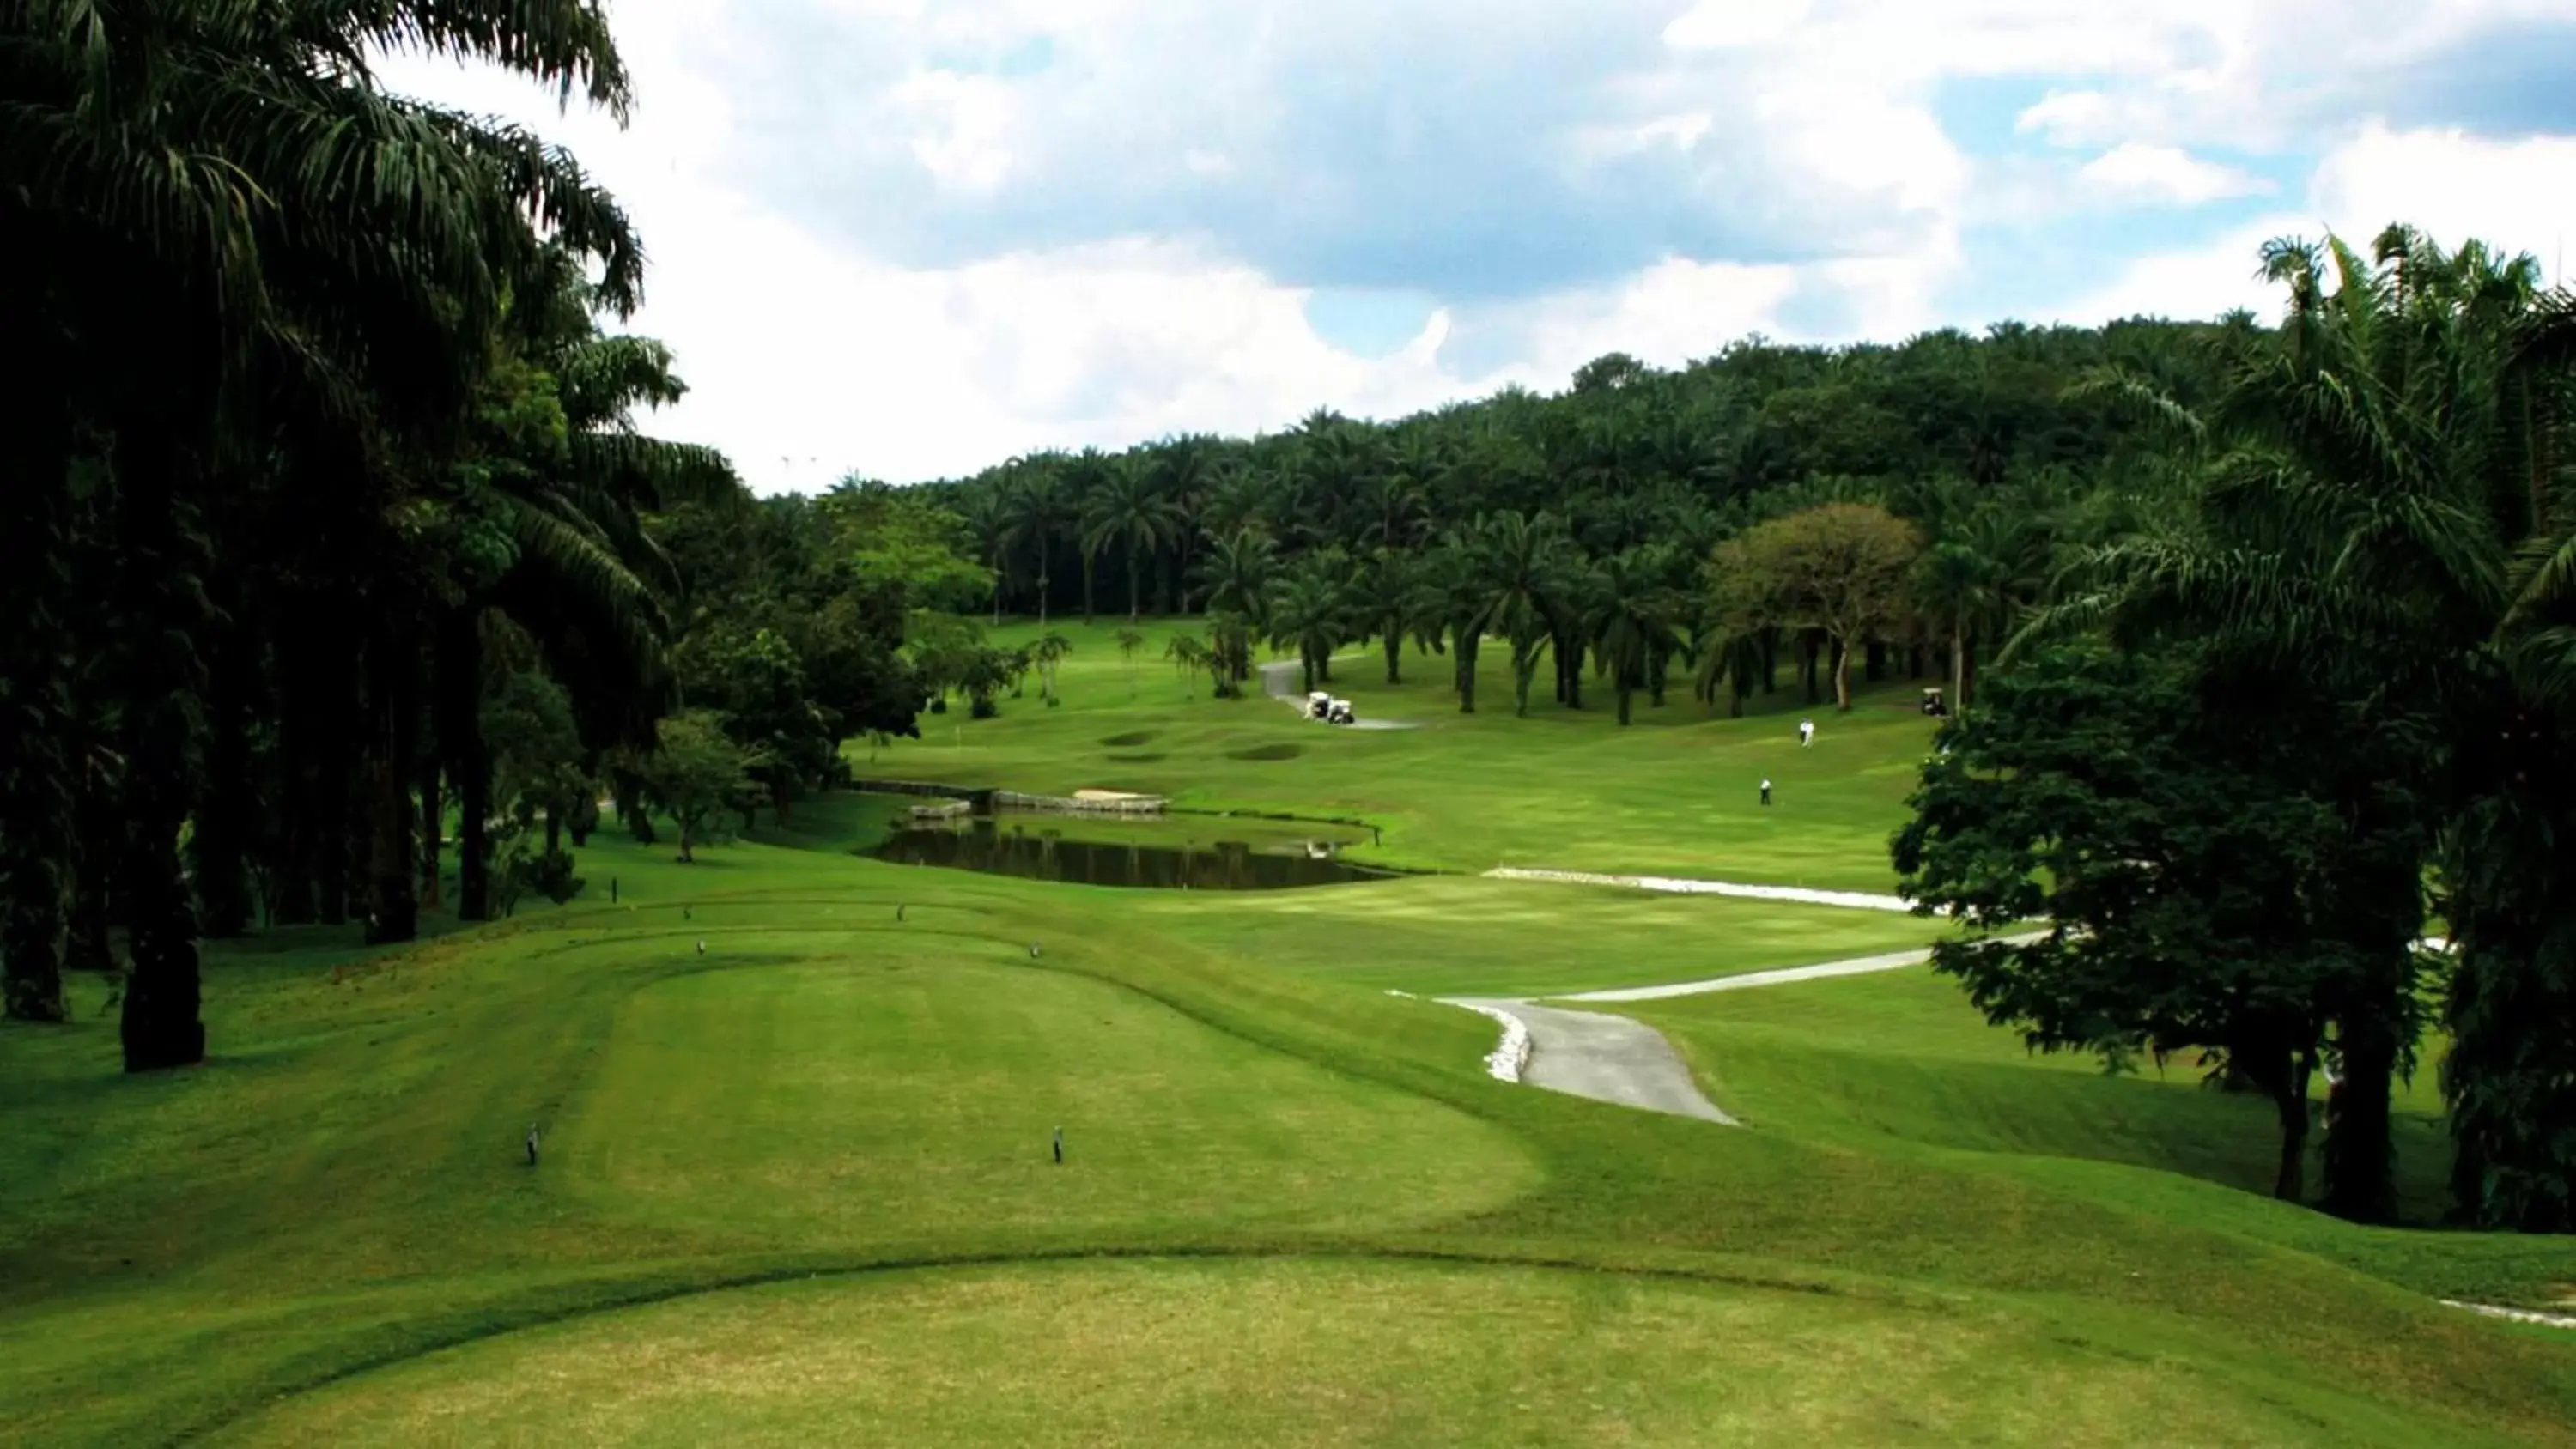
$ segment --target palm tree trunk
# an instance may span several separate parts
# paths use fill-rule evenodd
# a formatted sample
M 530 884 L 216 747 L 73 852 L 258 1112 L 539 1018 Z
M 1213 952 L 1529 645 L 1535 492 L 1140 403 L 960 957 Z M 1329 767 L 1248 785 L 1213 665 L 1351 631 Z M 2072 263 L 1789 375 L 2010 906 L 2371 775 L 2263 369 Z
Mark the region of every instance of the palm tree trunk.
M 189 853 L 203 936 L 216 939 L 236 939 L 249 931 L 254 913 L 247 868 L 256 809 L 248 732 L 254 707 L 250 694 L 256 674 L 252 651 L 238 626 L 217 630 L 207 689 L 205 787 L 196 810 Z
M 481 921 L 492 919 L 488 820 L 492 811 L 490 750 L 481 733 L 480 706 L 483 668 L 482 637 L 477 613 L 469 609 L 450 611 L 439 619 L 434 655 L 435 719 L 458 801 L 460 824 L 457 850 L 459 889 L 456 911 L 458 920 Z
M 2274 1196 L 2283 1202 L 2298 1203 L 2304 1199 L 2304 1155 L 2310 1128 L 2309 1082 L 2312 1068 L 2302 1058 L 2294 1064 L 2285 1061 L 2270 1092 L 2274 1103 L 2281 1136 L 2277 1158 Z
M 0 795 L 0 1014 L 18 1020 L 63 1021 L 68 1013 L 60 974 L 67 870 L 75 854 L 74 779 L 69 747 L 73 724 L 62 616 L 71 516 L 67 479 L 68 450 L 61 429 L 44 427 L 52 411 L 38 395 L 10 388 L 20 405 L 7 407 L 10 436 L 0 451 L 0 621 L 0 675 L 10 680 L 14 698 L 0 712 Z
M 125 622 L 136 632 L 125 703 L 126 817 L 131 831 L 123 878 L 129 904 L 131 967 L 119 1023 L 125 1070 L 132 1073 L 190 1064 L 204 1059 L 197 918 L 179 858 L 179 836 L 193 805 L 196 696 L 201 686 L 202 583 L 205 549 L 180 472 L 190 466 L 183 449 L 169 434 L 144 434 L 124 457 L 119 479 L 120 592 Z
M 84 773 L 73 810 L 77 843 L 69 925 L 64 962 L 66 970 L 108 974 L 122 974 L 111 940 L 115 874 L 125 849 L 118 803 L 103 784 Z
M 1966 709 L 1966 650 L 1964 621 L 1954 619 L 1951 635 L 1951 700 L 1950 707 L 1954 717 L 1963 717 Z
M 2383 1023 L 2367 1019 L 2338 1022 L 2343 1049 L 2344 1075 L 2335 1096 L 2335 1110 L 2325 1145 L 2325 1210 L 2355 1222 L 2382 1223 L 2394 1220 L 2393 1155 L 2391 1149 L 2391 1092 L 2397 1054 L 2396 1033 Z
M 435 752 L 423 752 L 418 789 L 422 815 L 419 895 L 423 909 L 437 909 L 442 903 L 441 873 L 444 819 L 444 799 L 441 788 L 442 774 Z
M 1615 686 L 1617 723 L 1624 728 L 1631 723 L 1631 705 L 1634 689 L 1627 676 L 1623 671 Z
M 1461 713 L 1473 714 L 1475 710 L 1477 675 L 1477 658 L 1481 643 L 1478 633 L 1472 628 L 1460 627 L 1455 630 L 1453 653 L 1454 684 L 1461 701 Z
M 1391 627 L 1386 633 L 1384 643 L 1386 663 L 1386 682 L 1390 685 L 1401 685 L 1400 668 L 1404 636 L 1400 627 Z M 1389 620 L 1390 625 L 1399 621 Z
M 1832 662 L 1832 673 L 1836 703 L 1838 712 L 1848 712 L 1851 708 L 1850 676 L 1851 670 L 1851 650 L 1843 640 L 1835 640 Z
M 416 940 L 418 908 L 412 873 L 417 848 L 411 783 L 418 750 L 418 684 L 420 660 L 403 621 L 394 621 L 376 644 L 373 698 L 375 753 L 370 770 L 370 846 L 367 940 L 368 945 Z
M 1085 625 L 1095 623 L 1094 594 L 1094 581 L 1096 570 L 1096 555 L 1085 549 L 1082 560 L 1083 615 Z
M 1126 551 L 1126 570 L 1129 601 L 1129 621 L 1131 625 L 1139 621 L 1140 613 L 1139 551 L 1131 541 Z

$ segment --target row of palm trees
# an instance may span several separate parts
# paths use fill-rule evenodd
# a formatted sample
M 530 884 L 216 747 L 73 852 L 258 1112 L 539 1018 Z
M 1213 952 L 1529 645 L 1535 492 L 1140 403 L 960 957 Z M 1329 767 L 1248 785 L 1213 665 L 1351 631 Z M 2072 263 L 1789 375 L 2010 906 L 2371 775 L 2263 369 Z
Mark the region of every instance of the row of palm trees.
M 0 15 L 0 254 L 16 283 L 0 293 L 0 343 L 23 367 L 1 402 L 11 443 L 0 466 L 0 830 L 0 1003 L 13 1018 L 60 1019 L 63 963 L 104 966 L 110 918 L 126 928 L 121 1030 L 129 1070 L 201 1058 L 198 939 L 272 922 L 364 918 L 371 941 L 410 936 L 424 878 L 435 888 L 445 796 L 461 797 L 460 910 L 487 913 L 492 762 L 479 709 L 497 673 L 531 660 L 569 694 L 591 749 L 647 740 L 666 700 L 667 571 L 642 522 L 676 496 L 729 497 L 739 490 L 720 456 L 639 436 L 631 413 L 679 395 L 667 353 L 647 340 L 603 335 L 595 318 L 626 316 L 639 296 L 643 253 L 625 215 L 568 154 L 519 129 L 389 93 L 374 79 L 369 57 L 405 45 L 498 65 L 623 117 L 630 87 L 600 7 L 583 0 L 288 0 L 249 6 L 178 0 L 27 0 Z
M 1200 540 L 1192 582 L 1210 622 L 1210 656 L 1227 662 L 1224 681 L 1240 684 L 1250 672 L 1249 651 L 1229 646 L 1238 637 L 1298 651 L 1308 690 L 1330 681 L 1330 657 L 1345 646 L 1374 642 L 1383 650 L 1387 682 L 1401 684 L 1406 643 L 1450 658 L 1462 712 L 1476 709 L 1477 664 L 1489 639 L 1509 650 L 1516 713 L 1526 715 L 1543 661 L 1553 661 L 1555 700 L 1580 709 L 1587 670 L 1611 690 L 1620 724 L 1629 724 L 1640 692 L 1661 708 L 1676 671 L 1691 677 L 1695 697 L 1741 714 L 1749 697 L 1777 690 L 1779 663 L 1796 654 L 1811 704 L 1842 647 L 1792 604 L 1772 603 L 1761 579 L 1727 576 L 1723 557 L 1662 541 L 1665 534 L 1726 536 L 1726 526 L 1672 517 L 1641 507 L 1625 547 L 1595 550 L 1557 513 L 1507 511 L 1470 520 L 1412 547 L 1377 546 L 1356 554 L 1333 544 L 1295 553 L 1258 522 Z M 1944 655 L 1958 706 L 1971 698 L 1975 649 L 2000 645 L 2025 611 L 2048 598 L 2059 559 L 2089 540 L 2068 479 L 2053 478 L 1987 491 L 1949 480 L 1898 497 L 1920 538 L 1903 591 L 1881 626 L 1860 641 L 1874 678 L 1901 659 L 1915 676 Z M 1785 516 L 1880 491 L 1849 485 L 1778 491 L 1757 511 Z
M 1552 513 L 1588 557 L 1609 557 L 1651 542 L 1698 560 L 1720 539 L 1778 510 L 1769 500 L 1826 482 L 1895 504 L 1937 478 L 1969 500 L 2032 478 L 2096 478 L 2133 447 L 2143 430 L 2114 400 L 2068 387 L 2089 371 L 2114 363 L 2192 403 L 2210 395 L 2209 340 L 2260 331 L 2243 315 L 2213 325 L 2125 321 L 2096 329 L 1996 326 L 1980 339 L 1942 331 L 1893 347 L 1789 348 L 1751 339 L 1679 371 L 1654 370 L 1616 353 L 1584 366 L 1564 394 L 1542 397 L 1519 388 L 1381 425 L 1318 410 L 1287 431 L 1242 439 L 1183 434 L 1115 453 L 1046 451 L 1014 458 L 965 480 L 933 486 L 965 521 L 991 577 L 991 612 L 1192 613 L 1206 606 L 1210 549 L 1251 529 L 1267 535 L 1286 558 L 1334 548 L 1355 559 L 1383 550 L 1423 553 L 1479 518 Z

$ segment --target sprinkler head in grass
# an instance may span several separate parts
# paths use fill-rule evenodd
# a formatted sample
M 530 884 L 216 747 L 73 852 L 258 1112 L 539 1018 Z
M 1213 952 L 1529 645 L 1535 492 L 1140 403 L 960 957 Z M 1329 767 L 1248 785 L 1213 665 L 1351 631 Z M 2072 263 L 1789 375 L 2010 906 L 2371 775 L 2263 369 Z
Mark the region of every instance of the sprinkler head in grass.
M 1038 943 L 1032 942 L 1029 946 L 1029 954 L 1032 959 L 1039 959 L 1041 955 L 1041 951 Z
M 534 1166 L 538 1163 L 539 1147 L 539 1133 L 538 1124 L 532 1122 L 526 1134 L 525 1143 L 527 1165 Z
M 905 906 L 899 902 L 895 919 L 899 922 L 903 921 L 905 917 Z
M 618 879 L 612 875 L 611 888 L 611 896 L 612 904 L 618 903 L 619 891 Z
M 1063 1129 L 1059 1126 L 1054 1129 L 1053 1140 L 1053 1160 L 1055 1164 L 1061 1165 L 1064 1160 L 1064 1152 Z
M 706 951 L 706 944 L 702 938 L 696 942 L 696 953 L 702 956 Z

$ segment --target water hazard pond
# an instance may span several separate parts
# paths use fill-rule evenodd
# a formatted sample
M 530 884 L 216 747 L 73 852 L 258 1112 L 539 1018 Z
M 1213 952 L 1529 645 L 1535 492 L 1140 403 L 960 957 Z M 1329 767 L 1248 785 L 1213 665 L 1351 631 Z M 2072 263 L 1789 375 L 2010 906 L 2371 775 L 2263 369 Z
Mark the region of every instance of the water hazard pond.
M 971 870 L 1043 880 L 1117 887 L 1216 890 L 1258 890 L 1300 888 L 1388 878 L 1391 873 L 1339 860 L 1338 847 L 1367 839 L 1366 833 L 1324 826 L 1208 817 L 1127 822 L 1056 816 L 1007 814 L 928 826 L 897 826 L 881 843 L 858 853 L 894 863 Z

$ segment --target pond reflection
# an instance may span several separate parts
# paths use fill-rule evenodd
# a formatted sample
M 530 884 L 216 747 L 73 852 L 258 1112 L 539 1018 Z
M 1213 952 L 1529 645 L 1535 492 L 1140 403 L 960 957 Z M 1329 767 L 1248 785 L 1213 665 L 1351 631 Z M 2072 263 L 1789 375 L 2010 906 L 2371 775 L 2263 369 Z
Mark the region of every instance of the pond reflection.
M 1156 842 L 1064 838 L 1057 828 L 983 818 L 955 825 L 898 829 L 879 845 L 859 853 L 894 863 L 961 869 L 1044 880 L 1130 888 L 1222 890 L 1290 889 L 1387 878 L 1389 873 L 1341 862 L 1328 842 L 1259 850 L 1241 840 L 1170 843 L 1168 833 Z

